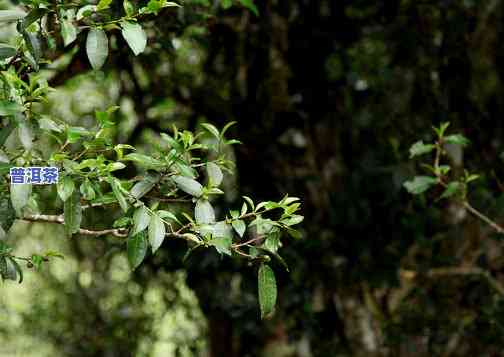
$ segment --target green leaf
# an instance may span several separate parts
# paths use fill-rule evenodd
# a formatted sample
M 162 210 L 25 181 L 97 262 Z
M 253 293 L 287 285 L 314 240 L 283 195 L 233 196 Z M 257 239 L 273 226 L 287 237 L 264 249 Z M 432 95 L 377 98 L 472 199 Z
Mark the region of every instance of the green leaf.
M 0 60 L 2 60 L 15 56 L 17 52 L 17 49 L 14 47 L 4 44 L 0 44 Z
M 214 224 L 199 225 L 198 232 L 204 237 L 210 236 L 214 237 L 224 237 L 232 239 L 233 235 L 233 230 L 231 226 L 224 221 L 221 221 Z
M 58 258 L 63 260 L 65 259 L 64 255 L 56 251 L 53 251 L 51 250 L 44 253 L 44 254 L 46 258 L 53 258 L 51 257 Z
M 107 165 L 107 171 L 111 172 L 123 169 L 127 166 L 126 165 L 120 162 L 112 162 Z
M 276 253 L 280 247 L 281 246 L 280 237 L 280 232 L 276 231 L 268 235 L 266 239 L 263 244 L 263 247 L 269 251 Z
M 17 114 L 22 112 L 24 109 L 20 104 L 10 101 L 4 100 L 0 100 L 0 116 L 9 116 Z
M 439 128 L 433 127 L 434 131 L 437 133 L 440 138 L 443 137 L 446 130 L 450 125 L 450 122 L 444 122 L 442 123 L 441 123 Z
M 197 224 L 210 224 L 215 223 L 215 213 L 213 208 L 209 201 L 204 199 L 200 199 L 196 202 L 195 209 L 195 220 Z
M 232 239 L 229 237 L 216 237 L 207 242 L 208 245 L 215 247 L 218 253 L 223 254 L 225 254 L 231 256 L 231 249 Z
M 13 224 L 16 217 L 16 213 L 13 206 L 12 207 L 11 201 L 7 195 L 2 195 L 0 198 L 0 226 L 6 234 L 8 232 Z
M 22 210 L 27 204 L 31 194 L 32 190 L 32 184 L 12 184 L 10 187 L 10 193 L 12 205 L 17 214 L 21 216 L 22 214 Z
M 96 196 L 93 186 L 89 180 L 85 180 L 81 185 L 80 187 L 80 191 L 84 199 L 90 201 L 90 200 L 94 200 L 95 196 Z
M 250 197 L 246 196 L 242 196 L 244 199 L 250 206 L 253 211 L 255 211 L 255 206 L 252 199 Z
M 195 197 L 199 197 L 202 195 L 203 191 L 203 187 L 200 183 L 193 179 L 186 177 L 178 175 L 179 176 L 173 176 L 172 179 L 179 189 Z
M 467 177 L 465 179 L 466 183 L 469 183 L 480 178 L 480 175 L 476 174 L 469 174 L 471 175 L 467 175 Z
M 135 10 L 135 8 L 129 0 L 124 0 L 123 3 L 123 8 L 127 16 L 130 16 L 134 14 Z
M 251 11 L 257 16 L 259 16 L 259 12 L 257 7 L 256 6 L 253 2 L 252 0 L 238 0 L 243 6 L 247 8 Z
M 142 180 L 142 181 L 137 182 L 133 187 L 130 192 L 132 196 L 138 199 L 142 197 L 146 194 L 151 191 L 151 190 L 155 185 L 155 183 L 146 180 Z
M 82 211 L 80 201 L 80 196 L 79 191 L 75 190 L 72 194 L 64 203 L 64 225 L 67 236 L 70 236 L 75 233 L 79 231 L 82 218 Z
M 6 273 L 4 277 L 4 279 L 9 280 L 17 280 L 17 270 L 15 266 L 12 262 L 12 258 L 10 257 L 6 257 L 6 262 L 7 266 Z
M 76 40 L 77 36 L 77 30 L 73 23 L 71 21 L 67 20 L 63 20 L 61 23 L 61 33 L 64 43 L 65 48 L 67 46 Z
M 233 220 L 232 222 L 232 226 L 237 233 L 240 237 L 243 237 L 244 234 L 246 229 L 246 225 L 244 221 L 242 220 Z
M 40 270 L 41 266 L 43 262 L 43 257 L 37 254 L 33 254 L 31 258 L 31 261 L 36 269 L 39 270 Z
M 147 43 L 147 38 L 146 34 L 141 25 L 137 23 L 125 22 L 121 22 L 122 34 L 124 38 L 135 55 L 136 56 L 144 51 Z
M 287 226 L 291 226 L 296 225 L 302 222 L 304 218 L 304 217 L 300 215 L 293 215 L 293 216 L 283 219 L 280 222 L 286 225 Z
M 95 5 L 85 5 L 78 10 L 76 16 L 76 20 L 79 21 L 83 18 L 86 17 L 91 16 L 95 11 L 96 13 L 97 6 Z
M 112 3 L 112 0 L 100 0 L 97 5 L 97 11 L 100 11 L 109 8 L 111 3 Z
M 232 5 L 232 0 L 221 0 L 220 3 L 222 8 L 226 10 L 227 9 L 231 7 Z
M 34 137 L 32 132 L 30 128 L 27 123 L 24 121 L 18 124 L 18 126 L 17 130 L 19 139 L 23 146 L 26 150 L 31 150 L 33 146 L 33 141 Z
M 184 149 L 183 148 L 180 143 L 171 136 L 165 133 L 161 133 L 160 135 L 163 140 L 170 146 L 170 148 L 174 149 L 179 152 L 180 152 Z
M 412 194 L 420 194 L 424 192 L 430 188 L 431 187 L 437 184 L 437 180 L 435 177 L 425 176 L 417 176 L 412 180 L 404 182 L 403 186 L 404 186 L 407 191 Z
M 73 180 L 69 176 L 65 176 L 58 181 L 57 186 L 57 191 L 59 196 L 64 203 L 72 194 L 74 190 L 75 186 L 75 184 Z
M 277 296 L 277 288 L 275 275 L 272 269 L 266 264 L 261 264 L 258 273 L 258 290 L 259 300 L 261 315 L 261 319 L 271 316 L 274 310 L 276 304 Z
M 22 11 L 16 10 L 1 10 L 0 13 L 0 23 L 4 22 L 8 22 L 15 21 L 22 19 L 26 16 L 26 13 Z
M 23 58 L 32 69 L 36 72 L 40 71 L 39 70 L 39 67 L 38 60 L 33 57 L 29 52 L 24 52 L 23 54 Z
M 24 29 L 28 28 L 31 24 L 40 19 L 48 12 L 48 9 L 38 7 L 40 8 L 35 8 L 28 13 L 23 19 L 22 24 L 22 28 Z
M 131 218 L 129 217 L 120 217 L 119 219 L 115 220 L 113 224 L 113 228 L 119 228 L 128 226 L 131 222 Z
M 435 149 L 435 145 L 431 144 L 424 144 L 422 140 L 418 141 L 412 145 L 409 151 L 410 153 L 410 158 L 429 153 L 433 150 Z
M 19 276 L 18 284 L 19 283 L 20 285 L 23 281 L 23 272 L 21 268 L 17 262 L 16 260 L 11 257 L 8 257 L 8 258 L 12 264 L 14 268 Z
M 59 125 L 57 124 L 52 120 L 46 117 L 42 117 L 38 122 L 41 129 L 49 131 L 52 131 L 60 133 L 63 131 Z
M 208 123 L 204 123 L 200 125 L 204 128 L 215 137 L 218 139 L 220 138 L 219 130 L 213 125 Z
M 133 219 L 134 225 L 132 233 L 134 235 L 146 229 L 148 226 L 151 218 L 150 217 L 147 208 L 143 205 L 138 208 L 135 211 L 133 215 Z
M 161 218 L 157 214 L 153 214 L 150 220 L 148 230 L 148 234 L 150 245 L 151 245 L 153 254 L 156 252 L 163 242 L 165 237 L 166 230 L 165 225 Z
M 5 257 L 4 256 L 0 256 L 0 276 L 2 279 L 2 281 L 7 279 L 8 271 L 7 261 Z
M 208 178 L 209 180 L 209 185 L 215 187 L 219 187 L 223 179 L 223 175 L 222 171 L 219 166 L 212 162 L 208 162 L 206 165 Z
M 460 134 L 453 134 L 455 135 L 450 135 L 443 138 L 445 139 L 443 139 L 445 143 L 453 144 L 463 146 L 463 147 L 469 145 L 470 143 L 470 141 L 464 136 Z
M 80 140 L 82 136 L 90 136 L 93 134 L 92 133 L 84 128 L 80 127 L 74 127 L 72 126 L 67 128 L 66 132 L 67 136 L 67 141 L 70 143 L 74 143 Z
M 140 166 L 158 171 L 162 169 L 162 168 L 166 166 L 164 162 L 149 156 L 137 153 L 131 153 L 125 156 L 124 156 L 123 160 L 128 161 L 132 161 L 140 165 Z
M 88 58 L 93 69 L 97 70 L 101 68 L 104 64 L 107 58 L 108 54 L 108 39 L 106 33 L 100 29 L 94 28 L 89 31 L 87 38 L 86 45 L 86 50 Z
M 233 126 L 237 124 L 237 122 L 236 121 L 232 121 L 228 123 L 223 127 L 223 128 L 220 134 L 222 139 L 223 138 L 224 138 L 225 133 Z
M 453 196 L 458 193 L 463 186 L 462 183 L 455 181 L 449 183 L 444 191 L 440 197 L 440 199 L 448 198 Z
M 128 260 L 133 271 L 141 264 L 145 257 L 147 252 L 147 241 L 145 236 L 145 232 L 140 232 L 134 235 L 130 235 L 127 242 L 127 252 Z
M 129 206 L 122 192 L 122 187 L 121 182 L 117 179 L 116 178 L 112 178 L 109 182 L 112 188 L 114 195 L 123 211 L 125 212 L 127 211 Z
M 181 223 L 175 215 L 171 212 L 164 210 L 159 210 L 155 213 L 157 213 L 157 215 L 163 219 L 169 219 L 181 224 Z
M 27 48 L 29 52 L 33 57 L 33 58 L 37 63 L 40 59 L 42 54 L 42 52 L 41 44 L 36 34 L 33 34 L 23 30 L 22 34 Z

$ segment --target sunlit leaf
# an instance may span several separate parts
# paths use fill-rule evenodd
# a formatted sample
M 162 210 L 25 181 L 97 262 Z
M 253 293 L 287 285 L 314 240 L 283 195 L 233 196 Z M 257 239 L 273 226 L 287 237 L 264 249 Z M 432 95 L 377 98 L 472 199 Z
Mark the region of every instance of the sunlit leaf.
M 92 28 L 89 32 L 87 37 L 86 44 L 86 50 L 88 58 L 93 69 L 97 70 L 101 68 L 104 64 L 107 58 L 108 54 L 108 39 L 106 34 L 103 30 L 96 28 Z
M 195 209 L 195 219 L 196 223 L 201 224 L 208 224 L 215 223 L 215 214 L 214 210 L 212 206 L 208 200 L 200 199 L 196 202 Z
M 150 220 L 149 212 L 148 212 L 147 208 L 143 205 L 138 208 L 135 211 L 133 215 L 133 219 L 134 225 L 132 233 L 134 235 L 144 230 L 148 227 Z
M 179 176 L 173 176 L 172 179 L 179 189 L 193 196 L 197 197 L 201 196 L 203 192 L 203 188 L 201 184 L 195 180 L 190 178 L 178 175 Z
M 161 218 L 157 214 L 153 214 L 150 219 L 148 230 L 148 234 L 149 240 L 153 253 L 155 253 L 159 247 L 160 247 L 164 240 L 166 231 L 165 225 Z
M 147 37 L 145 32 L 140 24 L 128 22 L 124 21 L 126 22 L 121 22 L 122 34 L 124 38 L 135 55 L 142 53 L 145 49 L 147 42 Z

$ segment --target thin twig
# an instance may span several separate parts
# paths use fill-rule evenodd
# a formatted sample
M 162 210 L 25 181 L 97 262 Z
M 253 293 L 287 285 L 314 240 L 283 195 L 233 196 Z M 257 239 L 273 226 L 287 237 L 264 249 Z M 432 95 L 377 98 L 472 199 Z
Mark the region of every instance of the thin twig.
M 263 235 L 256 237 L 245 242 L 241 243 L 237 243 L 232 245 L 233 248 L 237 248 L 243 246 L 248 245 L 254 242 L 258 241 L 265 238 L 264 237 Z
M 86 229 L 80 228 L 78 232 L 79 234 L 98 237 L 99 236 L 109 235 L 110 234 L 116 237 L 122 238 L 127 237 L 127 230 L 119 228 L 117 229 L 93 230 Z M 36 222 L 41 222 L 59 224 L 65 224 L 64 219 L 62 215 L 47 215 L 36 214 L 32 215 L 26 215 L 21 219 L 25 221 Z
M 480 219 L 486 223 L 494 229 L 500 234 L 504 234 L 504 228 L 499 225 L 488 217 L 480 212 L 472 206 L 469 202 L 465 201 L 464 200 L 463 205 L 467 210 Z

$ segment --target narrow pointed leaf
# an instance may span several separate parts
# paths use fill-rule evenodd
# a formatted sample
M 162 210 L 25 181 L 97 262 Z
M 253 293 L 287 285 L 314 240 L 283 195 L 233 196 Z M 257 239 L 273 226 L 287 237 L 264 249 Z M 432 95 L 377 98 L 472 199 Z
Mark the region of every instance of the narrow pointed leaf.
M 73 23 L 71 21 L 67 20 L 63 20 L 61 24 L 61 33 L 64 43 L 65 48 L 67 46 L 76 40 L 77 36 L 77 30 Z
M 148 235 L 153 254 L 154 254 L 164 241 L 166 230 L 164 223 L 158 215 L 153 214 L 149 222 Z
M 125 212 L 128 210 L 129 206 L 122 192 L 121 188 L 121 184 L 119 180 L 115 178 L 113 178 L 110 182 L 114 195 L 123 211 Z
M 262 319 L 269 316 L 273 313 L 276 302 L 277 296 L 277 290 L 276 279 L 273 270 L 266 264 L 262 264 L 259 269 L 258 276 L 258 284 L 259 300 L 261 315 Z
M 100 0 L 97 5 L 97 6 L 96 10 L 99 11 L 106 9 L 111 6 L 112 0 Z
M 65 201 L 64 206 L 64 225 L 67 236 L 70 236 L 75 233 L 79 231 L 82 218 L 82 211 L 80 201 L 80 194 L 78 190 L 74 190 L 70 197 Z
M 243 237 L 244 234 L 246 229 L 246 225 L 244 221 L 242 220 L 233 220 L 232 222 L 232 226 L 237 233 L 240 237 Z
M 23 31 L 22 34 L 25 41 L 26 46 L 29 52 L 33 57 L 33 58 L 37 63 L 40 59 L 42 54 L 42 50 L 40 41 L 36 34 L 30 33 L 26 31 Z
M 89 31 L 87 38 L 86 45 L 86 50 L 88 58 L 93 69 L 97 70 L 101 68 L 104 64 L 107 58 L 108 54 L 108 39 L 106 34 L 103 30 L 94 28 Z

